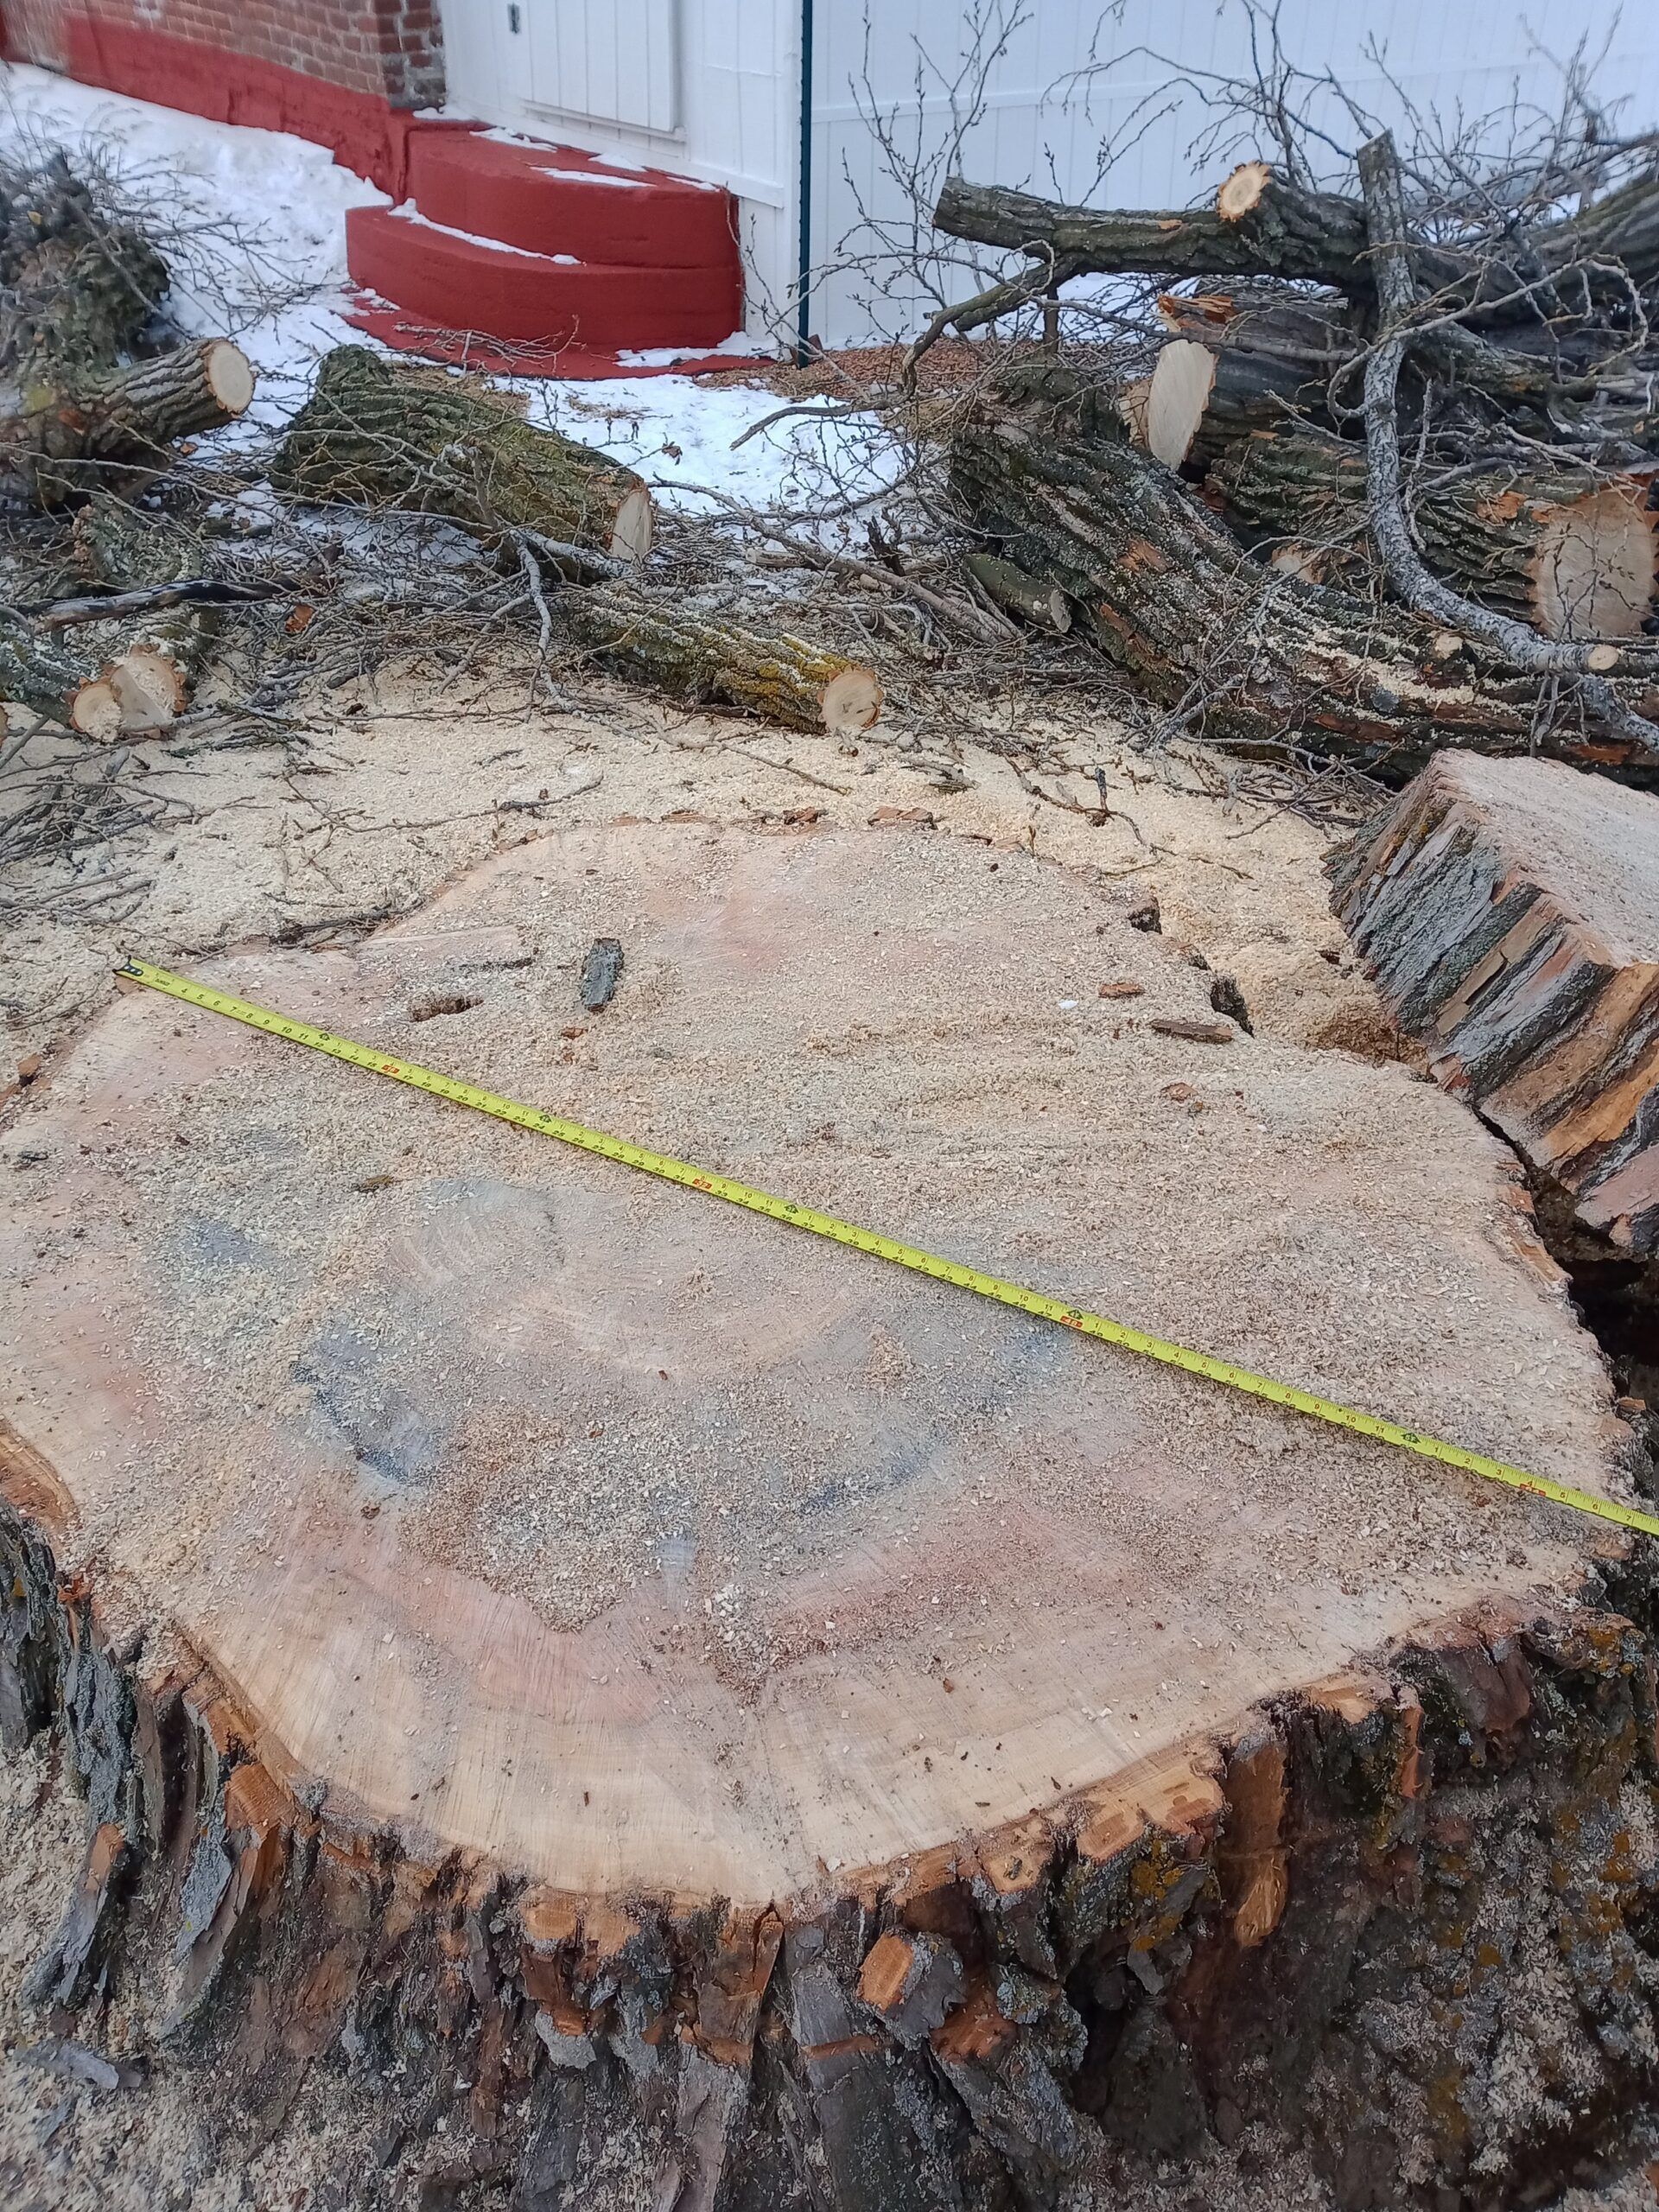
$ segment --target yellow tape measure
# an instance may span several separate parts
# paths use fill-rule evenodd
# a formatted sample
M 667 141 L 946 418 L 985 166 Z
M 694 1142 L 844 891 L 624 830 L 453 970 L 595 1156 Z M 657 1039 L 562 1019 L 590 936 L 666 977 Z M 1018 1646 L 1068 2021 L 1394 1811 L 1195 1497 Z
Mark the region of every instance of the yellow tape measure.
M 836 1217 L 349 1040 L 136 958 L 129 958 L 116 975 L 205 1010 L 663 1179 L 710 1196 L 1281 1407 L 1649 1535 L 1659 1535 L 1659 1517 L 1530 1473 L 1524 1470 L 1333 1402 L 1122 1323 L 914 1248 Z

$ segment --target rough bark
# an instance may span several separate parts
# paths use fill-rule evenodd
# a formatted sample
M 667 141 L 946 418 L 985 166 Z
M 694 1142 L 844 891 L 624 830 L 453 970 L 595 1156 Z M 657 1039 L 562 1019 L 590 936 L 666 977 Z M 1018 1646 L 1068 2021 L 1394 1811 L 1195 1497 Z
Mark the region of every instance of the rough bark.
M 1659 803 L 1548 763 L 1479 763 L 1447 757 L 1435 762 L 1338 861 L 1333 903 L 1402 1027 L 1423 1039 L 1440 1081 L 1468 1098 L 1537 1169 L 1567 1190 L 1585 1224 L 1632 1252 L 1659 1254 Z
M 162 301 L 170 280 L 165 263 L 143 235 L 98 207 L 89 185 L 75 175 L 61 149 L 32 169 L 0 166 L 0 369 L 25 384 L 72 380 L 112 365 L 134 345 Z
M 565 593 L 558 606 L 566 631 L 607 664 L 688 703 L 726 705 L 786 726 L 843 734 L 867 729 L 880 715 L 883 690 L 874 671 L 833 652 L 785 634 L 763 634 L 643 594 L 621 583 Z
M 387 2120 L 376 2147 L 342 2145 L 342 2183 L 433 2203 L 481 2182 L 537 2209 L 583 2200 L 624 2157 L 663 2204 L 748 2212 L 959 2212 L 963 2203 L 1052 2204 L 1079 2171 L 1124 2156 L 1186 2163 L 1255 2124 L 1302 2145 L 1349 2205 L 1462 2190 L 1494 2207 L 1532 2201 L 1620 2151 L 1656 2088 L 1648 2015 L 1659 1882 L 1644 1816 L 1656 1788 L 1651 1574 L 1619 1567 L 1580 1605 L 1446 1624 L 1381 1661 L 1254 1715 L 1206 1758 L 1149 1764 L 1140 1815 L 1071 1808 L 760 1912 L 593 1898 L 523 1885 L 472 1853 L 421 1864 L 353 1823 L 349 1808 L 261 1761 L 256 1732 L 221 1682 L 186 1653 L 149 1656 L 118 1592 L 59 1575 L 47 1529 L 51 1507 L 14 1452 L 0 1491 L 0 1725 L 9 1748 L 49 1727 L 87 1810 L 86 1864 L 29 1978 L 29 2002 L 71 2016 L 113 1986 L 175 2065 L 194 2065 L 212 2109 L 267 2129 L 289 2108 L 307 2067 L 325 2058 L 372 2085 Z M 1570 2094 L 1506 2094 L 1516 2073 Z
M 1071 601 L 1078 625 L 1160 702 L 1179 709 L 1209 734 L 1275 747 L 1288 740 L 1357 760 L 1376 772 L 1402 781 L 1445 744 L 1506 754 L 1535 748 L 1628 766 L 1647 762 L 1645 749 L 1633 741 L 1592 740 L 1570 723 L 1540 729 L 1539 684 L 1405 610 L 1372 608 L 1347 594 L 1264 572 L 1164 467 L 1127 444 L 1096 443 L 1063 452 L 1031 439 L 1014 423 L 962 431 L 952 449 L 952 485 L 969 519 L 1025 572 L 1054 582 Z
M 97 682 L 100 664 L 96 654 L 79 645 L 67 645 L 54 635 L 41 633 L 10 609 L 0 611 L 0 700 L 20 706 L 53 722 L 80 729 L 85 734 L 116 735 L 119 721 L 102 696 L 81 699 Z
M 365 347 L 339 347 L 324 359 L 312 398 L 294 420 L 272 473 L 272 482 L 292 496 L 319 502 L 340 502 L 445 516 L 490 538 L 531 532 L 632 562 L 646 557 L 652 537 L 651 496 L 640 477 L 556 431 L 532 427 L 509 400 L 472 379 L 394 366 Z
M 1659 726 L 1646 706 L 1640 712 L 1605 679 L 1620 658 L 1610 644 L 1545 639 L 1507 615 L 1478 606 L 1431 574 L 1413 541 L 1405 514 L 1397 399 L 1401 372 L 1417 340 L 1412 323 L 1418 290 L 1409 246 L 1400 162 L 1391 134 L 1385 130 L 1358 150 L 1357 164 L 1364 194 L 1379 310 L 1379 336 L 1364 363 L 1363 409 L 1371 537 L 1395 593 L 1421 615 L 1477 640 L 1514 668 L 1546 680 L 1565 679 L 1572 699 L 1611 737 L 1659 758 Z
M 1029 576 L 1008 563 L 988 553 L 970 552 L 964 563 L 982 588 L 1000 607 L 1022 621 L 1055 634 L 1065 634 L 1072 626 L 1070 606 L 1058 588 Z
M 1412 524 L 1428 564 L 1459 589 L 1554 638 L 1639 638 L 1652 607 L 1659 540 L 1659 518 L 1648 508 L 1649 480 L 1640 476 L 1609 477 L 1561 459 L 1548 465 L 1541 455 L 1536 470 L 1524 474 L 1514 464 L 1452 474 L 1413 503 Z M 1367 462 L 1363 447 L 1318 431 L 1289 427 L 1233 441 L 1212 461 L 1208 485 L 1248 534 L 1274 542 L 1275 557 L 1310 578 L 1363 590 L 1381 579 L 1370 540 Z
M 1301 188 L 1268 164 L 1249 161 L 1224 180 L 1211 207 L 1185 210 L 1116 211 L 1071 207 L 1004 188 L 948 179 L 933 216 L 937 228 L 976 243 L 1052 257 L 1069 272 L 1205 277 L 1263 277 L 1320 283 L 1366 300 L 1376 291 L 1364 209 L 1359 198 Z M 1589 261 L 1618 259 L 1638 287 L 1659 278 L 1659 175 L 1649 175 L 1596 201 L 1571 219 L 1533 226 L 1501 254 L 1414 242 L 1411 251 L 1421 280 L 1449 306 L 1479 307 L 1493 319 L 1536 320 L 1539 278 L 1581 288 L 1580 303 L 1605 298 L 1628 308 L 1629 294 L 1613 272 L 1585 267 Z
M 0 498 L 52 511 L 98 489 L 117 489 L 140 481 L 170 465 L 179 440 L 220 427 L 245 412 L 253 393 L 253 373 L 245 354 L 228 340 L 211 339 L 126 367 L 93 374 L 61 388 L 32 387 L 13 412 L 0 417 Z
M 1244 283 L 1196 294 L 1164 294 L 1157 301 L 1158 317 L 1172 336 L 1223 349 L 1262 355 L 1301 367 L 1308 377 L 1325 378 L 1352 356 L 1357 344 L 1355 319 L 1346 300 L 1322 296 L 1268 283 Z
M 200 566 L 200 543 L 194 533 L 170 519 L 147 515 L 107 493 L 94 493 L 77 514 L 72 533 L 77 566 L 86 580 L 118 589 L 130 585 L 157 593 L 160 601 L 139 607 L 133 620 L 121 620 L 113 607 L 107 619 L 89 627 L 86 643 L 103 656 L 95 682 L 76 696 L 74 726 L 94 734 L 136 735 L 167 728 L 187 704 L 196 677 L 211 652 L 222 620 L 218 609 L 186 600 L 167 605 L 166 590 L 192 579 Z
M 1366 237 L 1363 209 L 1355 201 L 1333 194 L 1306 193 L 1269 176 L 1252 211 L 1229 219 L 1215 206 L 1185 211 L 1115 211 L 1072 207 L 1006 188 L 974 185 L 957 175 L 947 180 L 933 216 L 936 228 L 976 243 L 1047 256 L 1075 272 L 1182 276 L 1268 276 L 1348 286 L 1362 283 Z

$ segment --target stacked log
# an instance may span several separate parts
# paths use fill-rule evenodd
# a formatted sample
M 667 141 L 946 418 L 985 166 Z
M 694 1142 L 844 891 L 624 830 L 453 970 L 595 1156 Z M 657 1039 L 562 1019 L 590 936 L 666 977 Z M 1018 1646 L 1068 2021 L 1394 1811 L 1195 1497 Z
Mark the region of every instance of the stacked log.
M 221 427 L 245 413 L 252 398 L 255 377 L 245 353 L 230 340 L 207 339 L 124 367 L 101 370 L 61 384 L 33 385 L 13 412 L 0 416 L 0 498 L 50 512 L 97 491 L 130 488 L 172 465 L 179 441 Z
M 639 563 L 650 553 L 652 533 L 652 496 L 639 475 L 556 431 L 532 426 L 514 403 L 474 378 L 394 365 L 365 347 L 343 346 L 325 357 L 313 396 L 292 423 L 271 475 L 274 485 L 294 498 L 445 516 L 488 537 L 524 531 L 596 550 L 617 560 Z
M 1077 626 L 1161 703 L 1184 710 L 1208 733 L 1276 750 L 1290 737 L 1398 782 L 1414 773 L 1442 743 L 1502 755 L 1543 748 L 1569 760 L 1593 758 L 1651 773 L 1649 755 L 1637 742 L 1587 738 L 1568 722 L 1539 734 L 1535 683 L 1495 670 L 1462 641 L 1400 607 L 1376 607 L 1350 594 L 1274 575 L 1250 559 L 1235 537 L 1160 464 L 1126 442 L 1051 443 L 1007 421 L 965 428 L 952 443 L 952 492 L 971 525 L 1027 575 L 1054 583 L 1070 601 Z
M 1435 1075 L 1503 1131 L 1537 1171 L 1567 1190 L 1582 1222 L 1626 1251 L 1659 1254 L 1659 802 L 1547 762 L 1485 762 L 1446 754 L 1337 863 L 1333 903 L 1401 1025 L 1424 1040 Z
M 1553 638 L 1628 639 L 1641 637 L 1652 605 L 1659 563 L 1659 516 L 1650 505 L 1651 474 L 1593 471 L 1564 456 L 1521 468 L 1513 463 L 1452 472 L 1442 485 L 1431 480 L 1413 511 L 1419 541 L 1431 567 L 1484 604 L 1502 608 Z M 1249 536 L 1270 542 L 1274 560 L 1313 579 L 1368 590 L 1379 581 L 1367 541 L 1367 467 L 1363 447 L 1313 429 L 1288 426 L 1226 442 L 1210 463 L 1209 486 Z
M 954 237 L 1049 259 L 1064 275 L 1121 274 L 1175 277 L 1263 277 L 1326 285 L 1363 300 L 1375 294 L 1374 270 L 1364 208 L 1358 198 L 1307 188 L 1268 162 L 1243 162 L 1224 181 L 1210 207 L 1184 210 L 1120 211 L 1071 207 L 1002 187 L 974 185 L 958 175 L 947 180 L 934 212 L 934 226 Z M 1539 273 L 1593 299 L 1629 302 L 1618 262 L 1638 289 L 1659 278 L 1659 174 L 1649 174 L 1568 218 L 1530 226 L 1516 257 L 1435 244 L 1417 249 L 1425 281 L 1447 305 L 1471 305 L 1493 322 L 1534 322 Z

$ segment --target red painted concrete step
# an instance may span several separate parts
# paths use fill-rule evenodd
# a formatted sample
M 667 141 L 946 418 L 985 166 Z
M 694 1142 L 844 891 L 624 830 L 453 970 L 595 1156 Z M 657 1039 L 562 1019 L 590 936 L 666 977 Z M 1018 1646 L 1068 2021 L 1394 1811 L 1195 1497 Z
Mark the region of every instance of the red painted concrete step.
M 449 130 L 415 131 L 409 156 L 409 194 L 422 213 L 438 224 L 543 254 L 572 253 L 582 261 L 657 269 L 738 267 L 734 201 L 727 192 L 656 171 L 619 169 L 583 151 Z
M 442 228 L 410 209 L 365 207 L 347 211 L 347 260 L 353 280 L 381 299 L 438 327 L 556 347 L 575 345 L 589 350 L 717 346 L 742 324 L 741 275 L 734 259 L 712 266 L 643 266 L 608 264 L 575 254 L 569 259 L 499 244 L 454 228 Z

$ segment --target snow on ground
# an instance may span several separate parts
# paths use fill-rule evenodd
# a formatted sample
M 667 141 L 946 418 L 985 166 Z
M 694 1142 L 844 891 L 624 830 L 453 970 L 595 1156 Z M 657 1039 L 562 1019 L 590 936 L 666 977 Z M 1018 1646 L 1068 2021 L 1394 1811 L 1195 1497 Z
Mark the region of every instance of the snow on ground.
M 253 359 L 260 387 L 249 418 L 220 436 L 237 443 L 276 429 L 306 398 L 320 356 L 339 343 L 374 344 L 347 322 L 345 215 L 352 207 L 389 205 L 385 194 L 334 162 L 326 149 L 287 134 L 219 124 L 77 83 L 29 65 L 0 65 L 0 151 L 60 146 L 98 161 L 138 205 L 156 208 L 175 279 L 171 312 L 187 333 L 232 335 Z M 781 404 L 764 384 L 716 387 L 695 378 L 664 374 L 592 383 L 540 378 L 499 380 L 524 395 L 531 419 L 549 423 L 639 469 L 666 505 L 703 510 L 715 505 L 696 489 L 707 486 L 746 505 L 821 512 L 848 499 L 877 499 L 899 472 L 896 448 L 867 418 L 824 418 L 832 404 L 823 400 L 732 451 L 734 440 Z

